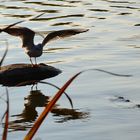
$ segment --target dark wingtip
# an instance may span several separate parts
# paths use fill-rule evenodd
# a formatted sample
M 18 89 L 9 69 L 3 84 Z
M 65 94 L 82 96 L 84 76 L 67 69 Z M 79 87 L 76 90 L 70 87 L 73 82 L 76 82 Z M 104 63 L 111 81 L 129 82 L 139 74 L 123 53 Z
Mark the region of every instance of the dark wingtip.
M 89 30 L 89 29 L 85 29 L 84 32 L 90 31 Z
M 82 33 L 82 32 L 86 32 L 90 30 L 88 29 L 78 29 L 78 31 Z
M 10 28 L 11 27 L 23 22 L 25 21 L 23 20 L 21 21 L 19 21 L 15 23 L 11 24 L 6 27 L 2 29 L 0 29 L 0 34 L 3 30 L 4 31 Z
M 77 29 L 77 31 L 75 32 L 79 33 L 83 33 L 89 31 L 89 29 Z

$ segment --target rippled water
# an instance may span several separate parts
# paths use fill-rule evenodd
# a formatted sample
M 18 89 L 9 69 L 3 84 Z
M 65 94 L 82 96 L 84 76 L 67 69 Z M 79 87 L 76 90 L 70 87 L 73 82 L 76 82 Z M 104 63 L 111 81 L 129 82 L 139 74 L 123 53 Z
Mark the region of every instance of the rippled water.
M 58 103 L 57 110 L 52 111 L 42 125 L 34 139 L 43 139 L 60 140 L 65 139 L 69 140 L 73 139 L 94 140 L 140 140 L 140 125 L 139 121 L 140 117 L 140 110 L 139 106 L 140 102 L 139 86 L 140 78 L 140 25 L 140 4 L 139 0 L 61 0 L 54 0 L 50 1 L 40 0 L 0 0 L 0 25 L 7 25 L 21 20 L 28 20 L 25 22 L 21 23 L 20 26 L 25 26 L 39 32 L 44 35 L 49 32 L 55 30 L 75 28 L 80 28 L 89 29 L 88 32 L 64 39 L 55 41 L 50 43 L 44 48 L 46 51 L 38 60 L 37 62 L 49 64 L 62 70 L 64 72 L 56 77 L 46 80 L 61 87 L 73 74 L 82 70 L 94 68 L 98 68 L 121 74 L 130 74 L 134 76 L 130 77 L 117 77 L 96 71 L 88 71 L 79 76 L 66 91 L 73 100 L 74 108 L 76 110 L 72 110 L 65 96 L 63 96 Z M 8 88 L 10 97 L 10 127 L 8 135 L 9 139 L 19 140 L 24 138 L 36 118 L 41 112 L 49 97 L 54 95 L 57 90 L 50 86 L 43 84 L 39 84 L 37 93 L 32 95 L 31 86 L 21 87 L 16 88 L 12 87 Z M 18 38 L 2 33 L 0 36 L 0 56 L 2 56 L 6 45 L 4 40 L 7 39 L 9 44 L 9 49 L 8 54 L 4 62 L 4 65 L 15 63 L 30 63 L 28 58 L 21 47 L 21 43 Z M 0 116 L 1 118 L 6 107 L 6 105 L 2 99 L 0 101 Z M 44 12 L 42 16 L 35 20 L 28 21 L 29 18 L 31 18 Z M 41 37 L 37 36 L 34 42 L 40 42 Z M 5 92 L 5 88 L 1 87 L 1 95 Z M 26 108 L 33 103 L 33 108 Z M 0 134 L 2 131 L 2 124 L 0 128 Z

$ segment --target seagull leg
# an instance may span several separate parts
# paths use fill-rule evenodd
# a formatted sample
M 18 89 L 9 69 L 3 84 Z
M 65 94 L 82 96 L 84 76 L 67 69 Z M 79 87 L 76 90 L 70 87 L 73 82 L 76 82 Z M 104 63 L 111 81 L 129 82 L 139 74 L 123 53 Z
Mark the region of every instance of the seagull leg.
M 37 89 L 38 91 L 37 84 L 39 83 L 36 82 L 34 83 L 33 83 L 31 87 L 31 91 L 33 91 L 34 90 L 34 86 L 36 91 Z
M 38 89 L 37 87 L 38 83 L 35 83 L 36 86 L 35 87 L 37 91 Z
M 35 65 L 37 65 L 37 61 L 35 56 Z
M 33 67 L 34 65 L 32 61 L 31 57 L 30 56 L 30 61 L 32 65 Z
M 32 63 L 32 60 L 31 62 L 33 67 L 38 67 L 36 57 L 34 57 L 35 59 L 35 64 Z

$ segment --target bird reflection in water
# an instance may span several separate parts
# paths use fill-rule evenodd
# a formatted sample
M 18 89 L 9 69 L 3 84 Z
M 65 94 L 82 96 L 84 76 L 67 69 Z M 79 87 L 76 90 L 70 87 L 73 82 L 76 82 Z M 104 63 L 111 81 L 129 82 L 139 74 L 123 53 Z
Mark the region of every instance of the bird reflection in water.
M 38 115 L 38 112 L 36 111 L 36 107 L 43 107 L 47 105 L 49 98 L 48 96 L 43 95 L 41 91 L 39 90 L 31 90 L 29 95 L 28 96 L 24 98 L 25 102 L 24 104 L 24 108 L 21 114 L 13 115 L 10 117 L 16 117 L 16 120 L 9 122 L 9 129 L 11 129 L 11 131 L 15 131 L 26 130 L 27 128 L 31 128 Z
M 31 128 L 34 122 L 38 116 L 38 112 L 36 111 L 36 107 L 43 107 L 47 105 L 49 101 L 50 97 L 45 95 L 39 90 L 31 90 L 29 95 L 28 96 L 24 98 L 25 102 L 24 104 L 24 108 L 21 114 L 13 115 L 10 117 L 15 117 L 17 118 L 13 121 L 10 121 L 9 124 L 9 130 L 12 131 L 23 131 L 29 129 L 27 128 Z M 64 108 L 60 108 L 59 105 L 55 105 L 51 112 L 52 113 L 56 123 L 61 123 L 65 122 L 69 120 L 81 119 L 85 119 L 89 117 L 89 112 L 81 112 L 77 110 L 73 109 Z

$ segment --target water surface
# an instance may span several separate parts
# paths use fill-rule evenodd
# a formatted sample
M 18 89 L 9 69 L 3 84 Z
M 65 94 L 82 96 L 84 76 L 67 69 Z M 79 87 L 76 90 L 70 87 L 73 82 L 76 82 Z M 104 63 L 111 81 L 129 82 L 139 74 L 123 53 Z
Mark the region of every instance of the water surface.
M 117 77 L 96 71 L 88 71 L 79 76 L 66 91 L 72 99 L 77 117 L 73 117 L 70 105 L 64 94 L 58 103 L 59 114 L 52 112 L 49 115 L 45 120 L 36 135 L 34 139 L 43 139 L 60 140 L 65 139 L 69 140 L 73 139 L 94 140 L 140 140 L 140 125 L 139 121 L 140 117 L 140 110 L 139 106 L 140 102 L 139 86 L 140 78 L 140 31 L 140 4 L 139 0 L 63 0 L 64 1 L 58 0 L 49 1 L 41 0 L 36 1 L 16 0 L 1 0 L 0 7 L 0 25 L 7 25 L 22 20 L 26 20 L 34 16 L 44 13 L 46 13 L 35 20 L 27 21 L 20 24 L 20 26 L 26 26 L 44 35 L 51 31 L 63 29 L 80 28 L 89 29 L 88 32 L 64 39 L 52 42 L 45 46 L 45 53 L 38 60 L 39 63 L 45 63 L 61 69 L 63 72 L 59 76 L 45 80 L 54 84 L 60 87 L 74 74 L 82 70 L 98 68 L 121 74 L 130 74 L 134 76 L 130 77 Z M 36 100 L 32 95 L 31 86 L 19 87 L 12 87 L 8 88 L 10 99 L 10 125 L 8 139 L 12 139 L 16 140 L 23 139 L 32 125 L 34 121 L 43 109 L 47 97 L 51 97 L 56 93 L 57 89 L 45 84 L 38 84 L 38 88 L 40 100 Z M 30 63 L 28 56 L 23 52 L 19 38 L 2 33 L 0 36 L 0 53 L 1 57 L 5 48 L 5 39 L 7 39 L 9 44 L 9 51 L 3 65 L 15 63 Z M 28 105 L 32 103 L 31 101 L 39 103 L 32 106 L 34 108 L 30 108 L 33 115 L 29 118 L 26 114 Z M 1 118 L 6 107 L 5 102 L 0 99 L 0 118 Z M 35 42 L 41 42 L 42 38 L 37 35 Z M 5 93 L 5 87 L 0 86 L 1 94 Z M 70 115 L 64 115 L 63 110 Z M 0 134 L 2 131 L 2 124 L 0 128 Z

